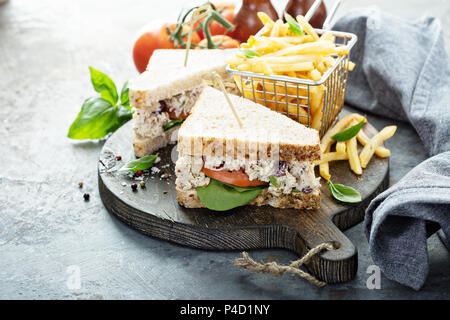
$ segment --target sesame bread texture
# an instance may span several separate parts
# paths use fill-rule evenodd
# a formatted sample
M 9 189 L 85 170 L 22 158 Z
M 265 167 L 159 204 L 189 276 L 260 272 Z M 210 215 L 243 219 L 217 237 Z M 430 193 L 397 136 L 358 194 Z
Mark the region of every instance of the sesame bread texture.
M 269 205 L 278 208 L 312 209 L 317 209 L 320 205 L 320 190 L 318 189 L 313 192 L 308 194 L 302 193 L 292 193 L 287 195 L 275 196 L 269 193 L 267 189 L 263 189 L 259 195 L 252 201 L 247 204 L 256 206 Z M 187 190 L 182 190 L 176 187 L 177 195 L 177 199 L 179 204 L 187 208 L 203 208 L 205 207 L 200 200 L 195 189 Z
M 155 50 L 150 60 L 146 71 L 131 81 L 129 85 L 130 105 L 136 108 L 140 108 L 157 106 L 159 101 L 178 94 L 181 94 L 202 84 L 202 80 L 207 79 L 207 74 L 215 71 L 226 81 L 233 82 L 232 76 L 225 71 L 226 66 L 225 59 L 232 57 L 236 51 L 231 49 L 223 50 L 218 49 L 206 50 L 190 50 L 187 66 L 184 67 L 185 49 L 161 49 Z
M 247 99 L 230 94 L 229 96 L 243 124 L 241 129 L 229 106 L 223 93 L 213 88 L 206 86 L 203 90 L 192 109 L 189 118 L 182 124 L 178 134 L 178 150 L 179 154 L 213 156 L 228 156 L 236 158 L 264 159 L 277 158 L 282 161 L 314 161 L 320 159 L 320 142 L 318 132 L 299 123 L 281 114 L 264 107 Z

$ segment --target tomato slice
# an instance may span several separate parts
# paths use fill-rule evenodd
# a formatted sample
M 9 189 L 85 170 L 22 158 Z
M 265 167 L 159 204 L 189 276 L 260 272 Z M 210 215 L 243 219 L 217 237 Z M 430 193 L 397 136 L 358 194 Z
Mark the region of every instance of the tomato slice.
M 177 116 L 175 111 L 173 109 L 172 111 L 168 111 L 169 118 L 172 119 L 186 119 L 189 115 L 189 113 L 181 112 L 183 113 L 181 113 Z
M 238 170 L 229 171 L 225 170 L 217 171 L 209 169 L 203 167 L 201 171 L 206 175 L 211 178 L 215 179 L 221 182 L 241 187 L 252 187 L 266 185 L 269 183 L 261 181 L 257 179 L 249 180 L 249 177 L 242 169 Z

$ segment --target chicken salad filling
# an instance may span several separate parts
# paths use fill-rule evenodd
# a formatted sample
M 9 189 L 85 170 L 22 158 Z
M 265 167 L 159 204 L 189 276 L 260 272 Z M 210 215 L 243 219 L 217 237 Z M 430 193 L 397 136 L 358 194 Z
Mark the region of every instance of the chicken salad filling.
M 189 190 L 198 187 L 203 187 L 209 184 L 210 178 L 205 172 L 215 179 L 221 174 L 232 175 L 237 172 L 242 179 L 242 173 L 245 173 L 245 179 L 252 181 L 260 181 L 268 184 L 268 191 L 272 194 L 278 196 L 282 194 L 289 194 L 292 192 L 302 192 L 306 194 L 314 192 L 320 188 L 319 178 L 316 178 L 314 174 L 314 165 L 309 162 L 293 161 L 288 162 L 273 160 L 267 160 L 259 159 L 251 160 L 243 158 L 239 159 L 228 157 L 224 157 L 208 156 L 204 157 L 185 155 L 180 155 L 176 163 L 176 173 L 177 177 L 176 182 L 177 187 L 183 190 Z
M 134 130 L 137 135 L 148 138 L 154 138 L 163 135 L 167 129 L 167 125 L 170 121 L 182 119 L 188 115 L 199 95 L 203 86 L 199 86 L 195 88 L 166 99 L 159 101 L 157 106 L 153 105 L 148 108 L 140 108 L 136 109 L 133 115 L 134 121 Z M 177 124 L 181 124 L 182 121 L 178 121 Z M 174 126 L 168 126 L 171 128 Z

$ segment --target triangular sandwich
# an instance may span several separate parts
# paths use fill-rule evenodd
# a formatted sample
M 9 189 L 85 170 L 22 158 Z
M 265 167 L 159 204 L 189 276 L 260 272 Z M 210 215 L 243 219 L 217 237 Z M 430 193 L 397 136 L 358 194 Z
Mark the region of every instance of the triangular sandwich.
M 189 208 L 197 208 L 206 207 L 213 210 L 224 211 L 243 205 L 269 205 L 281 208 L 318 208 L 320 201 L 320 179 L 315 177 L 313 161 L 320 159 L 320 142 L 318 132 L 303 125 L 287 117 L 244 98 L 229 94 L 232 103 L 242 123 L 241 128 L 222 92 L 210 87 L 204 87 L 187 120 L 181 126 L 178 133 L 178 158 L 176 164 L 176 187 L 179 204 Z
M 227 84 L 234 83 L 231 75 L 225 71 L 225 59 L 234 56 L 234 50 L 190 50 L 187 66 L 184 67 L 185 49 L 162 49 L 155 50 L 150 60 L 146 71 L 130 82 L 130 105 L 135 107 L 134 120 L 134 139 L 133 143 L 136 156 L 141 157 L 152 153 L 158 149 L 165 146 L 170 142 L 172 133 L 188 115 L 198 96 L 204 84 L 204 76 L 216 72 L 225 80 Z M 238 88 L 229 88 L 230 92 L 236 92 Z

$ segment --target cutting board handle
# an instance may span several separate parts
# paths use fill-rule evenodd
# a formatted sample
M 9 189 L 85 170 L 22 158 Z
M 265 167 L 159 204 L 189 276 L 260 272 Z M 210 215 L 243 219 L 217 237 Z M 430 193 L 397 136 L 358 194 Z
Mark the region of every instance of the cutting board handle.
M 334 283 L 346 281 L 349 279 L 353 279 L 357 271 L 357 249 L 353 244 L 331 220 L 330 216 L 319 210 L 288 210 L 284 210 L 284 213 L 276 214 L 274 224 L 284 226 L 295 231 L 295 245 L 291 246 L 292 242 L 286 241 L 284 247 L 297 253 L 300 257 L 304 255 L 313 248 L 322 243 L 332 242 L 335 246 L 335 250 L 325 251 L 313 258 L 307 265 L 308 269 L 319 279 L 328 283 Z

